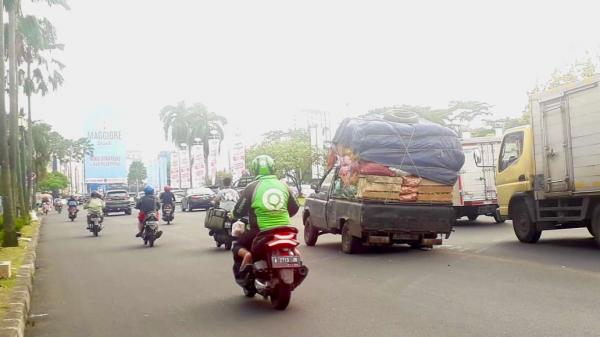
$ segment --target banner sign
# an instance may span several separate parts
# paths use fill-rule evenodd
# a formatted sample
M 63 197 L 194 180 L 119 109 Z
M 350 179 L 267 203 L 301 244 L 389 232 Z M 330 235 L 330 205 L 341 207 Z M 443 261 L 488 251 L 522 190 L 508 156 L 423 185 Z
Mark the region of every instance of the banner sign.
M 89 130 L 87 136 L 94 147 L 93 155 L 86 155 L 85 160 L 85 183 L 95 183 L 101 184 L 106 183 L 127 183 L 126 152 L 122 137 L 122 134 L 120 130 L 110 128 L 104 125 L 102 127 Z

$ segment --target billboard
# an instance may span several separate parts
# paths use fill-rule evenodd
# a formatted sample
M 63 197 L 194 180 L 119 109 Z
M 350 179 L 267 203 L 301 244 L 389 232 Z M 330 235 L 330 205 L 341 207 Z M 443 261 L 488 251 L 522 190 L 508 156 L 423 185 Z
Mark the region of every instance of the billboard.
M 193 187 L 199 187 L 204 186 L 205 172 L 204 149 L 202 145 L 192 145 L 192 152 L 193 162 L 192 175 Z
M 93 123 L 88 129 L 87 137 L 94 146 L 94 150 L 92 155 L 86 155 L 85 160 L 85 184 L 127 184 L 126 150 L 123 141 L 121 130 L 111 127 L 105 122 L 102 123 Z
M 235 137 L 237 141 L 234 144 L 231 152 L 230 163 L 230 169 L 232 174 L 233 180 L 237 180 L 242 177 L 246 169 L 245 164 L 245 149 L 244 145 L 241 140 L 241 135 L 237 134 Z

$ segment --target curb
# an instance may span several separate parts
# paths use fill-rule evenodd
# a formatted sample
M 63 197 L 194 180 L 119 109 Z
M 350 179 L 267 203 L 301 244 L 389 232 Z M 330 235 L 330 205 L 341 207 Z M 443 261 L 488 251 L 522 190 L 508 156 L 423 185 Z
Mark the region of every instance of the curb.
M 24 337 L 24 333 L 29 314 L 33 287 L 33 281 L 35 272 L 36 252 L 42 220 L 40 219 L 40 226 L 36 232 L 32 236 L 31 241 L 23 258 L 23 261 L 16 275 L 16 284 L 9 297 L 7 311 L 5 317 L 0 323 L 0 337 Z

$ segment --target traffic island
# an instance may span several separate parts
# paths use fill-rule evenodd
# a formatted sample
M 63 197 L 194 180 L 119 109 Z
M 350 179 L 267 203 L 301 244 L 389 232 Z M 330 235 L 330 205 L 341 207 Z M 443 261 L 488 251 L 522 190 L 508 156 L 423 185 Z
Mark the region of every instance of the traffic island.
M 0 248 L 0 261 L 10 261 L 12 267 L 12 271 L 17 271 L 8 278 L 0 280 L 0 337 L 23 337 L 26 323 L 28 319 L 32 294 L 33 278 L 35 272 L 36 250 L 39 234 L 40 221 L 33 221 L 31 225 L 22 227 L 18 247 Z

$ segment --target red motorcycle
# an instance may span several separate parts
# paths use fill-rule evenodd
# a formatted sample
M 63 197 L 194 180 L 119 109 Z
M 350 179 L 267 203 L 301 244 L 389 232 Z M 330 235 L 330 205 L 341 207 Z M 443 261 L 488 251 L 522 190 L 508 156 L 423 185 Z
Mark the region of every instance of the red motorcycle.
M 273 307 L 278 310 L 285 310 L 290 301 L 292 291 L 302 283 L 308 274 L 308 269 L 303 263 L 297 247 L 300 243 L 296 240 L 297 228 L 285 226 L 262 232 L 255 238 L 251 249 L 255 262 L 236 275 L 236 281 L 243 289 L 245 296 L 254 297 L 257 293 L 270 300 Z

